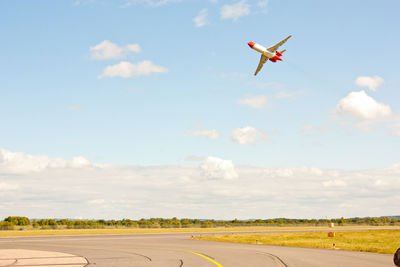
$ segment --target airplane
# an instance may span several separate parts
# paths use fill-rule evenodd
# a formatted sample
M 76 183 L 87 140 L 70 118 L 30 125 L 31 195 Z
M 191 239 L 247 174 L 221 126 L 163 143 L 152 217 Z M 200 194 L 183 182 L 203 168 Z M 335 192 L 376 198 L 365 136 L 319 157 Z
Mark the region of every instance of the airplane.
M 276 44 L 268 48 L 266 48 L 263 46 L 254 42 L 250 42 L 248 43 L 249 47 L 255 50 L 260 53 L 261 53 L 261 57 L 256 71 L 254 74 L 256 76 L 263 66 L 263 65 L 268 59 L 274 63 L 278 60 L 282 61 L 282 57 L 281 59 L 282 54 L 287 50 L 285 49 L 281 51 L 277 51 L 279 47 L 285 43 L 292 35 L 290 35 L 284 39 Z

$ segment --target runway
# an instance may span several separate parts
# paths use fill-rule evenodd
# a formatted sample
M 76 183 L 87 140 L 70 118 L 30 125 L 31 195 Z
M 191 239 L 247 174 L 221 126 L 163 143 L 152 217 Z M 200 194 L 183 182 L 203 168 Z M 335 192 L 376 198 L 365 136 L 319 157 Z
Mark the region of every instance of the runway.
M 368 267 L 393 266 L 392 255 L 335 250 L 287 247 L 272 246 L 251 244 L 238 244 L 232 243 L 191 240 L 191 233 L 182 233 L 178 234 L 150 234 L 71 236 L 19 237 L 0 238 L 0 266 L 70 266 L 94 266 L 99 267 L 116 266 L 120 267 L 135 266 L 146 267 L 151 266 L 170 267 L 185 267 L 190 266 L 197 267 L 206 266 L 213 267 L 217 266 L 222 267 L 235 266 L 242 267 L 246 266 L 285 267 L 314 267 L 318 266 L 329 267 Z M 60 257 L 77 260 L 81 260 L 80 265 L 70 261 L 65 263 L 59 262 L 52 263 L 48 258 L 46 263 L 20 263 L 27 259 L 16 260 L 13 265 L 10 259 L 1 261 L 3 254 L 4 258 L 7 252 L 16 251 L 24 252 L 25 249 L 33 252 L 40 251 L 63 253 Z M 81 259 L 86 259 L 84 265 Z M 33 253 L 29 258 L 34 258 Z

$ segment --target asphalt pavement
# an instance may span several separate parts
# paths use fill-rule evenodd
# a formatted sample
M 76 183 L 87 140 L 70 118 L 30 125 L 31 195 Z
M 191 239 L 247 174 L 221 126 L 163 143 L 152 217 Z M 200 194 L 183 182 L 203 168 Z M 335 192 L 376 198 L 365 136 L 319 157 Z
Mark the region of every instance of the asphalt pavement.
M 136 266 L 145 267 L 149 266 L 172 267 L 233 266 L 244 267 L 248 266 L 283 267 L 367 267 L 394 266 L 392 255 L 346 251 L 330 249 L 321 249 L 286 247 L 251 244 L 245 244 L 192 240 L 190 236 L 211 233 L 180 233 L 178 234 L 147 234 L 113 235 L 58 236 L 22 237 L 16 237 L 0 238 L 0 266 L 53 266 L 79 266 L 114 267 Z M 67 259 L 64 263 L 60 258 Z

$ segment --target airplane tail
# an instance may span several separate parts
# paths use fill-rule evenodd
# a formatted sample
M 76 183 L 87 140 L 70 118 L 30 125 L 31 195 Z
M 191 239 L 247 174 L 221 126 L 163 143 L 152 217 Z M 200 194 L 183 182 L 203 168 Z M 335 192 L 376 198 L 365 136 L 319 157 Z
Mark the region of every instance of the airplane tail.
M 276 55 L 280 57 L 281 55 L 282 57 L 282 54 L 287 50 L 285 49 L 281 51 L 279 52 L 280 51 L 276 51 Z
M 269 59 L 270 61 L 274 62 L 278 61 L 276 60 L 282 61 L 282 57 L 281 59 L 282 54 L 287 50 L 285 49 L 281 51 L 279 52 L 280 51 L 276 51 L 275 56 Z

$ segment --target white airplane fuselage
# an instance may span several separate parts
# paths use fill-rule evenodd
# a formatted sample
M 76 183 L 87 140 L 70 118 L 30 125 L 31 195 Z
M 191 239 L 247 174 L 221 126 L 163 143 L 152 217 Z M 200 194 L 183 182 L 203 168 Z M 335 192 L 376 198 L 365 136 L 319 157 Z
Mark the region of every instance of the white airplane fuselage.
M 270 60 L 270 61 L 275 62 L 278 60 L 282 61 L 282 58 L 279 56 L 282 56 L 282 52 L 277 51 L 275 52 L 271 52 L 265 47 L 257 43 L 253 42 L 249 42 L 248 44 L 250 48 L 251 48 L 262 54 Z
M 255 44 L 252 46 L 249 45 L 250 47 L 258 52 L 263 54 L 264 55 L 268 58 L 272 58 L 274 57 L 276 53 L 272 53 L 267 50 L 267 48 L 257 43 L 253 43 Z

